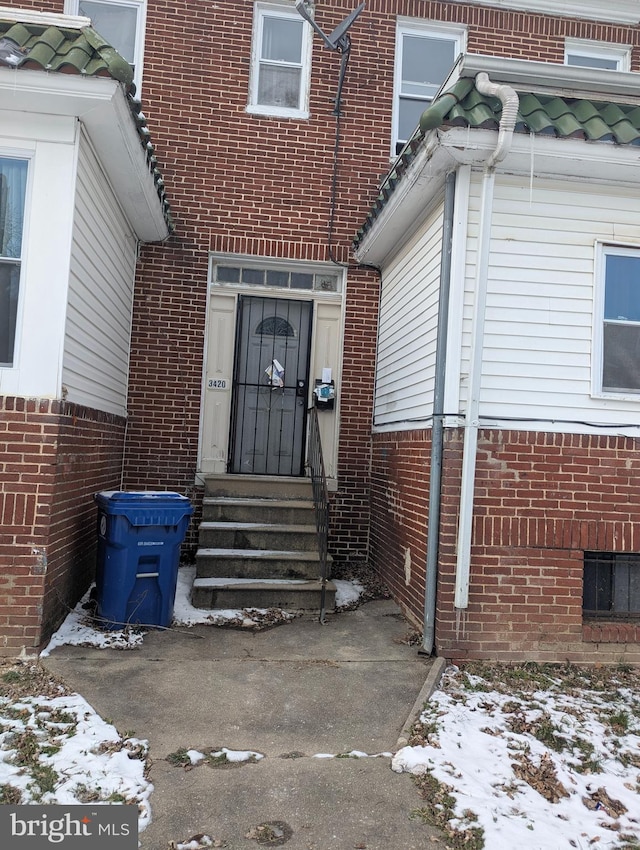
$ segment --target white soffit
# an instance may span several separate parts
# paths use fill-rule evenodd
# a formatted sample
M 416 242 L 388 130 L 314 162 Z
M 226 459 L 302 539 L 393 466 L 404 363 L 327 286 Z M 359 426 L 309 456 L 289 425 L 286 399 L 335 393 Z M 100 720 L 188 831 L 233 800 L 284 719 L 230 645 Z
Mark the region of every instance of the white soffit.
M 160 241 L 168 236 L 168 228 L 152 173 L 124 92 L 120 84 L 107 77 L 82 77 L 78 75 L 52 74 L 35 70 L 25 71 L 0 67 L 0 110 L 19 111 L 44 116 L 58 115 L 77 118 L 84 126 L 104 169 L 133 229 L 142 241 Z

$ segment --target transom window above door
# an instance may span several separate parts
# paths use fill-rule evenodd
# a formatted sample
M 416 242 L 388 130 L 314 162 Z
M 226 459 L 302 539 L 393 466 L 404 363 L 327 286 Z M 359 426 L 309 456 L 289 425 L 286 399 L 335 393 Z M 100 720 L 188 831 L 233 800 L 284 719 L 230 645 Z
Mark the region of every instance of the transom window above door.
M 423 112 L 437 93 L 460 53 L 464 51 L 465 31 L 459 28 L 453 28 L 433 23 L 400 20 L 397 27 L 393 117 L 393 134 L 392 155 L 397 155 L 413 133 Z
M 328 271 L 318 271 L 311 267 L 307 269 L 303 266 L 292 267 L 259 265 L 257 260 L 240 262 L 231 259 L 227 262 L 222 260 L 213 263 L 211 277 L 213 285 L 237 285 L 241 287 L 254 287 L 312 291 L 319 293 L 335 294 L 341 292 L 341 275 Z
M 274 116 L 308 118 L 308 104 L 311 56 L 311 28 L 298 13 L 293 4 L 266 3 L 258 2 L 254 8 L 254 20 L 249 100 L 247 108 L 249 112 Z
M 142 80 L 142 75 L 146 10 L 146 0 L 65 0 L 65 13 L 73 15 L 78 15 L 90 18 L 94 29 L 110 44 L 114 47 L 133 69 L 136 87 L 139 93 Z

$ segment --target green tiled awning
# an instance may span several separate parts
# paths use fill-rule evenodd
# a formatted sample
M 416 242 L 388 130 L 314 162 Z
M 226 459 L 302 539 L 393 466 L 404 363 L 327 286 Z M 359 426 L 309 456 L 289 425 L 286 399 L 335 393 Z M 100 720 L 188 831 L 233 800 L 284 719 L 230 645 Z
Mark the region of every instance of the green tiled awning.
M 564 96 L 519 93 L 519 107 L 515 131 L 520 132 L 550 135 L 560 138 L 579 138 L 591 141 L 607 141 L 623 145 L 640 145 L 640 107 Z M 495 98 L 480 94 L 471 79 L 460 80 L 449 90 L 438 97 L 422 115 L 420 125 L 422 133 L 440 126 L 461 126 L 475 128 L 498 129 L 501 115 L 501 103 Z
M 128 88 L 133 84 L 133 72 L 128 63 L 90 26 L 81 29 L 18 23 L 0 20 L 0 63 L 12 67 L 78 74 L 85 76 L 108 76 L 122 83 Z
M 519 107 L 514 132 L 564 138 L 582 139 L 591 142 L 606 142 L 615 144 L 640 146 L 640 106 L 555 95 L 527 93 L 519 93 Z M 382 185 L 378 196 L 365 222 L 358 232 L 354 241 L 356 247 L 368 232 L 415 156 L 426 133 L 437 128 L 459 127 L 498 130 L 503 106 L 497 98 L 481 94 L 476 88 L 474 78 L 465 78 L 459 80 L 449 89 L 438 96 L 423 113 L 418 128 L 401 153 Z
M 72 74 L 88 77 L 109 77 L 123 86 L 127 100 L 154 182 L 168 228 L 172 232 L 174 227 L 168 200 L 144 113 L 140 101 L 136 99 L 132 68 L 122 56 L 91 27 L 78 28 L 0 20 L 0 68 L 11 68 L 21 71 L 34 70 Z

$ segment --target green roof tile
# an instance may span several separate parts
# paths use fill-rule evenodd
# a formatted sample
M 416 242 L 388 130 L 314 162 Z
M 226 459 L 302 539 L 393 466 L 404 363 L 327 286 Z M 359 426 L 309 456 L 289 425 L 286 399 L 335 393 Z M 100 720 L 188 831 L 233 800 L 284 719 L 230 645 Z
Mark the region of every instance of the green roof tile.
M 132 68 L 120 54 L 91 27 L 78 28 L 60 27 L 31 23 L 0 20 L 0 67 L 18 68 L 22 70 L 40 70 L 85 76 L 109 77 L 122 84 L 154 182 L 168 228 L 173 233 L 174 227 L 169 204 L 145 117 L 139 101 L 135 99 L 135 88 Z
M 519 108 L 515 128 L 516 132 L 550 135 L 559 138 L 579 138 L 593 142 L 606 142 L 622 145 L 640 146 L 640 106 L 530 93 L 520 93 Z M 377 201 L 364 224 L 357 233 L 354 243 L 356 247 L 371 227 L 415 155 L 424 134 L 436 128 L 460 126 L 498 130 L 502 108 L 499 100 L 482 94 L 476 89 L 474 80 L 466 78 L 457 81 L 452 87 L 435 98 L 422 115 L 419 126 L 382 185 Z

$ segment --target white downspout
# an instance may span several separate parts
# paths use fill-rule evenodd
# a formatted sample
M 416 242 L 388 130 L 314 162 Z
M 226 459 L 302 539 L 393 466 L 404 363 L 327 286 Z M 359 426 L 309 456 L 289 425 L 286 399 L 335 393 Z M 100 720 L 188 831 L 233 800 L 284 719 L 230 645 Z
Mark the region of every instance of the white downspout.
M 490 245 L 496 165 L 507 155 L 511 145 L 519 104 L 518 96 L 514 89 L 506 85 L 492 83 L 485 72 L 476 75 L 476 88 L 480 93 L 498 98 L 503 106 L 496 147 L 486 162 L 483 177 L 476 271 L 475 295 L 471 342 L 468 395 L 465 421 L 458 534 L 454 607 L 459 610 L 468 608 L 472 529 L 473 521 L 476 459 L 479 422 L 479 406 L 483 359 L 485 315 L 486 310 Z

